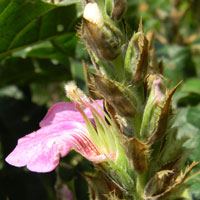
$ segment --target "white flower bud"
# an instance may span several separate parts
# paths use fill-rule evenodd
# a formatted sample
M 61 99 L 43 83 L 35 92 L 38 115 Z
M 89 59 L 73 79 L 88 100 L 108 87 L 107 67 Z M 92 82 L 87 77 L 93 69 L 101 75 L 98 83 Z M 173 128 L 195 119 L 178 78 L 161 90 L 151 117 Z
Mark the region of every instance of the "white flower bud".
M 97 4 L 98 3 L 88 3 L 85 7 L 83 14 L 83 18 L 88 21 L 99 26 L 100 27 L 102 27 L 104 24 L 104 20 L 101 12 Z

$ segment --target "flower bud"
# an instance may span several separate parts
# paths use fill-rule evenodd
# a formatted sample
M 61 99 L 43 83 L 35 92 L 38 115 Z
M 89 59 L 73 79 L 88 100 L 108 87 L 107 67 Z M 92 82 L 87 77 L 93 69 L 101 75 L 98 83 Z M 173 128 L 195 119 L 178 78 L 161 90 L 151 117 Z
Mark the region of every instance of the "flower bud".
M 165 101 L 161 103 L 163 104 L 158 106 L 163 106 L 160 109 L 159 117 L 157 121 L 156 126 L 153 133 L 148 139 L 147 143 L 151 145 L 153 144 L 162 138 L 166 132 L 169 127 L 168 126 L 168 122 L 173 115 L 172 110 L 172 98 L 176 90 L 181 83 L 180 81 L 174 88 L 170 91 L 167 90 L 165 94 L 164 100 Z
M 122 133 L 129 137 L 133 135 L 134 133 L 133 127 L 132 120 L 135 116 L 137 113 L 137 107 L 136 109 L 137 103 L 133 96 L 131 96 L 129 92 L 125 87 L 121 85 L 117 85 L 117 82 L 115 82 L 109 79 L 99 75 L 95 74 L 93 74 L 95 85 L 96 91 L 97 89 L 105 100 L 110 106 L 108 107 L 112 109 L 110 114 L 115 120 L 119 126 Z M 108 113 L 110 109 L 107 109 Z M 114 116 L 111 115 L 114 114 Z
M 119 54 L 120 40 L 119 33 L 116 33 L 117 28 L 114 29 L 111 25 L 104 21 L 104 19 L 102 13 L 97 4 L 98 3 L 88 3 L 85 8 L 83 14 L 83 21 L 81 29 L 81 36 L 85 42 L 88 49 L 93 51 L 92 52 L 101 60 L 105 60 L 110 61 L 115 59 Z
M 126 76 L 128 77 L 128 81 L 130 81 L 131 80 L 133 84 L 136 84 L 142 82 L 146 76 L 148 71 L 148 53 L 149 55 L 148 48 L 148 40 L 147 40 L 143 30 L 142 21 L 141 19 L 139 27 L 138 32 L 133 35 L 128 45 L 125 58 L 125 68 Z
M 85 8 L 83 14 L 83 18 L 88 21 L 92 23 L 98 25 L 96 26 L 102 27 L 104 23 L 104 20 L 101 12 L 97 4 L 98 3 L 88 3 Z
M 158 119 L 161 112 L 161 107 L 164 103 L 164 100 L 165 96 L 163 92 L 162 85 L 162 78 L 157 75 L 149 75 L 147 79 L 148 88 L 149 94 L 146 95 L 148 95 L 148 99 L 146 104 L 143 116 L 143 118 L 140 133 L 140 134 L 142 137 L 142 138 L 146 139 L 152 135 L 157 126 Z
M 95 86 L 98 91 L 99 91 L 106 101 L 108 101 L 113 107 L 118 114 L 123 117 L 133 117 L 137 112 L 136 107 L 128 96 L 124 94 L 125 89 L 122 90 L 115 82 L 109 79 L 102 76 L 96 75 L 98 74 L 93 74 L 95 82 Z
M 184 187 L 183 185 L 192 169 L 199 165 L 200 163 L 198 162 L 194 162 L 190 165 L 186 166 L 185 170 L 183 173 L 182 171 L 178 173 L 176 171 L 178 170 L 170 169 L 166 169 L 159 171 L 150 179 L 145 188 L 144 195 L 144 199 L 152 200 L 157 199 L 172 199 L 172 197 L 173 195 L 178 193 L 179 192 L 183 193 Z M 184 186 L 187 187 L 187 185 Z

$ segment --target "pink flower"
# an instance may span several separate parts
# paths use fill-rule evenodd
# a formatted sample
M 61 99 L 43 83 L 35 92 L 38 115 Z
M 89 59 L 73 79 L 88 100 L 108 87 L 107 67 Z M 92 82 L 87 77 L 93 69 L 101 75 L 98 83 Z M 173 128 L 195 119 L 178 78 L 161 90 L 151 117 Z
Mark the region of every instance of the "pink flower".
M 110 147 L 107 141 L 108 137 L 112 137 L 112 134 L 107 137 L 107 134 L 102 137 L 99 131 L 103 126 L 107 129 L 103 115 L 100 110 L 103 106 L 100 100 L 95 103 L 87 103 L 83 105 L 86 107 L 83 111 L 78 104 L 64 103 L 65 102 L 58 103 L 52 106 L 44 118 L 40 123 L 40 129 L 25 136 L 19 139 L 16 148 L 7 156 L 6 161 L 10 164 L 19 167 L 27 166 L 29 170 L 37 172 L 49 172 L 55 169 L 59 163 L 60 157 L 63 157 L 67 155 L 69 151 L 73 149 L 83 155 L 84 157 L 93 162 L 102 162 L 108 159 L 114 159 L 116 155 L 115 148 Z

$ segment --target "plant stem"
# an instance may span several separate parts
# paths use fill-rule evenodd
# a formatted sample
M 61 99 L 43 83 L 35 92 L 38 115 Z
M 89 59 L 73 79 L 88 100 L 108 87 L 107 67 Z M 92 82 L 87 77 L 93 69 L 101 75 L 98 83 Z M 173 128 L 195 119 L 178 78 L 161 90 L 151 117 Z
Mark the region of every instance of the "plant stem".
M 144 200 L 142 196 L 143 196 L 144 192 L 145 185 L 146 179 L 146 173 L 141 173 L 143 174 L 138 174 L 137 179 L 136 186 L 137 196 L 137 200 Z

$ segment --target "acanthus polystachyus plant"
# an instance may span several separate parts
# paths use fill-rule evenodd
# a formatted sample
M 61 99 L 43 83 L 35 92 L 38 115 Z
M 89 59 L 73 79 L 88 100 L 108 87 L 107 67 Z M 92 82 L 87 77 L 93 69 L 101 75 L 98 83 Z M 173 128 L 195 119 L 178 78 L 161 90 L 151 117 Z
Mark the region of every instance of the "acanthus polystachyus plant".
M 190 171 L 200 163 L 194 161 L 183 170 L 189 149 L 183 148 L 183 144 L 187 141 L 187 137 L 177 137 L 178 128 L 173 125 L 175 113 L 172 107 L 172 99 L 175 92 L 180 83 L 171 90 L 167 88 L 166 81 L 162 74 L 162 63 L 157 61 L 155 50 L 153 43 L 154 36 L 152 32 L 144 33 L 142 22 L 140 20 L 138 31 L 134 33 L 132 37 L 127 39 L 124 17 L 126 9 L 126 0 L 82 0 L 83 14 L 82 24 L 79 31 L 80 38 L 84 41 L 96 71 L 91 73 L 83 62 L 90 99 L 75 84 L 70 82 L 65 86 L 66 94 L 72 103 L 64 102 L 58 103 L 51 107 L 47 114 L 40 124 L 40 129 L 18 140 L 17 147 L 7 156 L 6 161 L 12 165 L 19 167 L 26 166 L 29 170 L 37 172 L 49 172 L 55 169 L 59 163 L 59 158 L 67 155 L 72 148 L 94 164 L 95 173 L 87 173 L 83 174 L 88 183 L 91 200 L 118 200 L 122 199 L 137 200 L 175 200 L 188 198 L 188 185 L 187 181 L 191 179 Z

